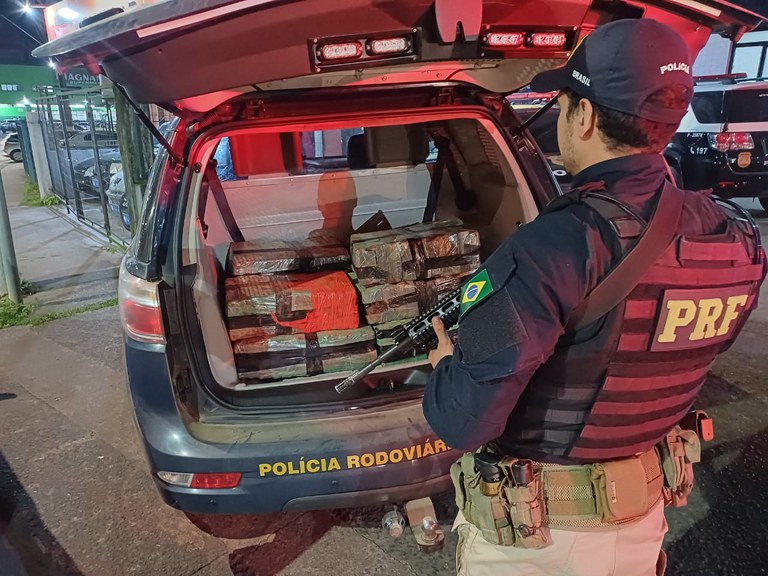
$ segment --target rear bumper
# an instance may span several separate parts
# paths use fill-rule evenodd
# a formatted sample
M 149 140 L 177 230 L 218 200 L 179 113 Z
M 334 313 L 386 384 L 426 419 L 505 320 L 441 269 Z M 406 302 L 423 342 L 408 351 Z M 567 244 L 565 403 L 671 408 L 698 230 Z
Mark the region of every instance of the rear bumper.
M 268 512 L 320 510 L 378 505 L 400 502 L 424 497 L 447 491 L 451 486 L 450 476 L 446 475 L 415 484 L 397 485 L 398 477 L 389 477 L 392 485 L 383 488 L 337 493 L 319 493 L 303 496 L 297 495 L 312 489 L 309 482 L 302 480 L 294 482 L 295 486 L 285 486 L 296 496 L 288 500 L 280 500 L 281 506 L 265 506 L 262 499 L 263 493 L 277 495 L 267 486 L 263 486 L 258 483 L 242 483 L 238 488 L 230 490 L 195 490 L 170 486 L 155 477 L 154 479 L 163 501 L 170 506 L 188 513 L 215 514 L 256 514 Z
M 236 424 L 219 423 L 207 424 L 184 418 L 173 394 L 164 352 L 126 340 L 126 363 L 129 387 L 138 426 L 147 454 L 154 480 L 164 501 L 175 508 L 194 513 L 247 514 L 293 510 L 319 509 L 377 504 L 420 497 L 446 490 L 450 485 L 449 468 L 459 456 L 435 436 L 424 420 L 420 402 L 414 401 L 376 410 L 362 409 L 325 417 L 243 418 Z M 157 471 L 188 473 L 239 472 L 243 474 L 240 484 L 232 489 L 206 490 L 170 485 L 157 478 Z
M 715 194 L 727 197 L 768 197 L 768 166 L 765 172 L 748 172 L 735 170 L 728 159 L 722 155 L 716 158 L 704 157 L 695 157 L 686 159 L 683 167 L 684 187 L 690 190 L 712 189 Z

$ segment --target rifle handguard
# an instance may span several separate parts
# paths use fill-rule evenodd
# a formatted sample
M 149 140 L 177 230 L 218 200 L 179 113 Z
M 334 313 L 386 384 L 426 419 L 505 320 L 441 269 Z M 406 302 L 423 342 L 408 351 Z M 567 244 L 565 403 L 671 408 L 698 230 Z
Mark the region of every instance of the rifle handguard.
M 440 317 L 446 328 L 450 328 L 458 321 L 460 313 L 461 289 L 457 289 L 438 302 L 435 306 L 403 327 L 401 331 L 395 336 L 395 345 L 373 361 L 352 374 L 335 386 L 337 393 L 341 394 L 349 388 L 353 386 L 379 366 L 384 363 L 419 346 L 426 345 L 437 338 L 431 322 L 434 317 Z

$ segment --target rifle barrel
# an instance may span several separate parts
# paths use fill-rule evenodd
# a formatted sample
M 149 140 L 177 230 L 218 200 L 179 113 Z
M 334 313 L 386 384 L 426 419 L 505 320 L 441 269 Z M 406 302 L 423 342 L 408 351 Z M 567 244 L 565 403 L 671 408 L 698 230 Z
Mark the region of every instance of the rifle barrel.
M 390 359 L 397 356 L 400 352 L 412 345 L 412 338 L 408 336 L 386 352 L 382 354 L 374 361 L 355 372 L 335 386 L 337 393 L 341 394 L 349 388 L 353 386 L 366 376 L 376 368 Z

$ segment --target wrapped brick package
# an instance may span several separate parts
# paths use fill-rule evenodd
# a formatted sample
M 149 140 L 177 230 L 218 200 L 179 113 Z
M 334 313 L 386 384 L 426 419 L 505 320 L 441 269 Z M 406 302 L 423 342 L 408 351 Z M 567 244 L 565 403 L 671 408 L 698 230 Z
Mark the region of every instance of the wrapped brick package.
M 239 276 L 258 274 L 273 274 L 285 272 L 315 272 L 331 270 L 344 270 L 349 268 L 350 258 L 348 250 L 334 239 L 327 237 L 319 237 L 296 242 L 275 240 L 269 241 L 262 240 L 233 243 L 230 248 L 228 263 L 230 275 Z
M 427 280 L 445 276 L 467 275 L 477 269 L 480 263 L 480 240 L 478 231 L 465 228 L 459 219 L 414 225 L 395 229 L 361 234 L 352 234 L 351 239 L 351 254 L 352 264 L 361 284 L 368 286 L 375 284 L 391 284 L 407 281 Z
M 251 339 L 236 342 L 233 346 L 238 373 L 241 377 L 268 380 L 318 375 L 319 374 L 355 370 L 376 359 L 377 355 L 374 331 L 370 326 L 351 330 L 339 330 Z
M 233 341 L 256 337 L 265 337 L 273 335 L 332 330 L 345 330 L 357 328 L 359 324 L 357 291 L 345 272 L 324 272 L 313 274 L 257 275 L 226 278 L 225 286 L 226 312 L 228 330 Z
M 367 321 L 370 325 L 377 325 L 390 322 L 413 319 L 436 305 L 437 301 L 462 285 L 466 276 L 456 276 L 437 278 L 431 280 L 403 282 L 391 284 L 382 284 L 367 286 L 359 282 L 358 286 Z

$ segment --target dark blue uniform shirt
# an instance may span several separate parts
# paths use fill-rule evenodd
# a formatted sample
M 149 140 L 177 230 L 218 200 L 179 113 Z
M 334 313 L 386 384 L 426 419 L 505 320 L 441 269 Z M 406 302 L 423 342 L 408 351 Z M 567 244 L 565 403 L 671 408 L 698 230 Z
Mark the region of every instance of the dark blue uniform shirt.
M 606 229 L 595 211 L 583 204 L 573 204 L 563 209 L 541 215 L 506 239 L 483 265 L 494 291 L 463 312 L 459 322 L 458 340 L 453 356 L 442 359 L 432 373 L 426 387 L 423 403 L 424 414 L 432 428 L 451 448 L 472 450 L 499 437 L 505 429 L 508 417 L 534 373 L 550 357 L 563 334 L 570 315 L 621 256 L 618 240 L 600 232 Z M 573 188 L 592 182 L 603 181 L 609 193 L 632 209 L 648 222 L 656 205 L 668 169 L 662 155 L 644 154 L 614 159 L 597 164 L 583 171 L 574 178 Z M 714 233 L 725 224 L 725 215 L 704 193 L 687 193 L 679 230 L 688 236 Z

